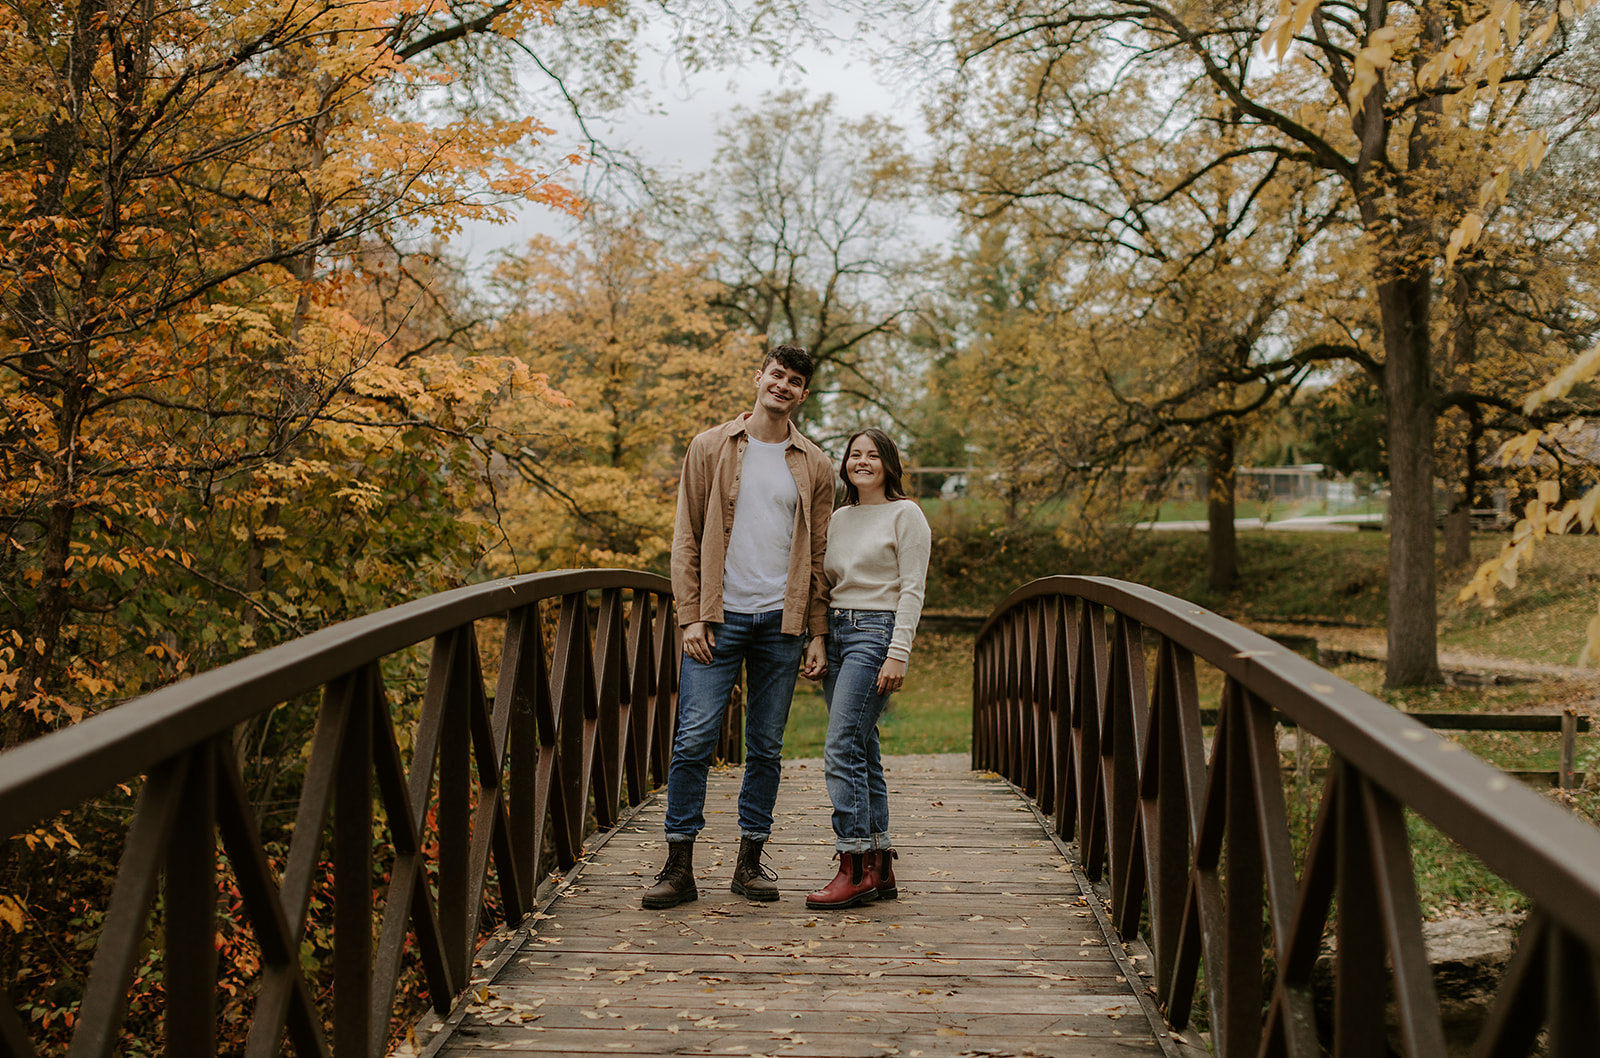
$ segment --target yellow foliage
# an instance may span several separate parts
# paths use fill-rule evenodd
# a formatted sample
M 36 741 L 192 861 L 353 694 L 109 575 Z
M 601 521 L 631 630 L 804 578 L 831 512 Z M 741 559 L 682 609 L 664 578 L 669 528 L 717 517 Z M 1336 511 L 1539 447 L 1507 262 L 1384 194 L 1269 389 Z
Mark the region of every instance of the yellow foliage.
M 579 199 L 555 180 L 584 161 L 544 145 L 551 131 L 535 118 L 455 108 L 444 90 L 463 73 L 426 40 L 441 29 L 510 34 L 552 23 L 562 4 L 547 0 L 488 5 L 458 25 L 471 6 L 427 0 L 234 0 L 141 8 L 18 0 L 0 13 L 0 369 L 8 581 L 0 621 L 25 633 L 0 663 L 0 699 L 15 721 L 6 737 L 27 736 L 184 672 L 196 650 L 204 663 L 377 603 L 384 591 L 411 593 L 456 583 L 475 556 L 478 529 L 457 516 L 481 502 L 481 434 L 501 401 L 529 398 L 560 404 L 547 379 L 516 358 L 471 355 L 440 319 L 446 283 L 426 293 L 429 253 L 415 248 L 419 235 L 454 232 L 464 221 L 501 218 L 523 202 L 576 212 Z M 337 527 L 349 537 L 306 540 L 309 525 Z M 473 62 L 498 63 L 510 50 L 472 49 Z M 315 545 L 315 558 L 286 552 Z
M 18 898 L 10 894 L 0 893 L 0 922 L 9 927 L 13 933 L 21 933 L 24 929 L 26 905 Z
M 1560 504 L 1561 482 L 1549 477 L 1536 483 L 1536 498 L 1525 506 L 1523 518 L 1515 524 L 1511 540 L 1500 552 L 1480 565 L 1469 582 L 1458 591 L 1458 601 L 1476 600 L 1485 607 L 1495 606 L 1498 587 L 1515 588 L 1518 566 L 1533 556 L 1536 545 L 1548 535 L 1595 531 L 1597 507 L 1600 503 L 1600 485 L 1591 485 L 1580 498 Z M 1530 429 L 1502 444 L 1498 457 L 1503 466 L 1532 464 L 1542 442 L 1560 445 L 1563 440 L 1578 438 L 1586 425 L 1582 418 L 1547 427 Z M 1570 392 L 1571 388 L 1600 374 L 1600 345 L 1579 356 L 1548 383 L 1526 396 L 1523 407 L 1529 412 Z M 1577 663 L 1583 666 L 1600 655 L 1600 617 L 1587 624 L 1586 644 Z
M 757 338 L 722 325 L 710 304 L 716 288 L 704 275 L 704 262 L 670 260 L 662 247 L 631 226 L 591 227 L 584 243 L 566 247 L 541 239 L 499 269 L 496 280 L 506 311 L 490 343 L 505 359 L 484 358 L 486 363 L 522 362 L 542 385 L 514 393 L 490 421 L 488 437 L 518 483 L 504 488 L 499 507 L 507 546 L 490 557 L 492 569 L 508 571 L 567 564 L 651 565 L 670 548 L 679 464 L 691 436 L 748 408 L 763 350 Z

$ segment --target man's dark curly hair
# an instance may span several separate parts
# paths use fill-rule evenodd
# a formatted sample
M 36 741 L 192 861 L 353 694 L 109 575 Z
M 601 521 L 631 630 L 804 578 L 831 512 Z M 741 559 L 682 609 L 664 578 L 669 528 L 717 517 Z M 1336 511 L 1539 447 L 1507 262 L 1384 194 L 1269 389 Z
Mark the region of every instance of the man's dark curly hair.
M 771 348 L 762 361 L 761 371 L 764 372 L 769 364 L 775 360 L 785 368 L 802 376 L 808 389 L 815 370 L 815 361 L 809 351 L 802 347 L 788 344 L 783 344 Z

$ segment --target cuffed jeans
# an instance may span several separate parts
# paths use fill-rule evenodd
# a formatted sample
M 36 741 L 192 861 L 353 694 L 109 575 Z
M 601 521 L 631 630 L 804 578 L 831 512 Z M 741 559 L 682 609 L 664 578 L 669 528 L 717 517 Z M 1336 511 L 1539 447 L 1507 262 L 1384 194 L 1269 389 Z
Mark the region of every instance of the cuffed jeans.
M 829 714 L 824 760 L 826 786 L 833 805 L 832 825 L 836 836 L 836 849 L 842 852 L 861 852 L 889 848 L 887 788 L 881 761 L 878 722 L 890 696 L 878 693 L 876 687 L 894 629 L 894 612 L 834 609 L 829 611 L 828 668 L 823 687 Z
M 738 804 L 741 835 L 754 841 L 768 841 L 781 771 L 782 742 L 806 637 L 781 633 L 782 610 L 757 614 L 725 613 L 725 622 L 709 624 L 715 645 L 710 665 L 683 656 L 679 683 L 678 724 L 668 776 L 668 801 L 665 828 L 667 841 L 692 841 L 705 824 L 703 811 L 708 773 L 729 698 L 744 665 L 747 684 L 744 775 Z

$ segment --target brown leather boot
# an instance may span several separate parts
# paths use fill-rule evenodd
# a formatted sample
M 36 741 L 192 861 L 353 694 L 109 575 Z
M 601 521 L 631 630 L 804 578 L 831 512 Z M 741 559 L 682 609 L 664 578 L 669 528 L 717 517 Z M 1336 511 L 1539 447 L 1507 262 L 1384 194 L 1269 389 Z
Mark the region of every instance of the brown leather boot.
M 869 852 L 839 852 L 840 868 L 835 878 L 825 887 L 808 895 L 806 904 L 809 909 L 842 909 L 873 901 L 877 898 L 878 879 L 874 864 L 874 855 Z
M 742 836 L 731 886 L 732 892 L 755 901 L 775 901 L 779 899 L 779 891 L 776 885 L 776 873 L 762 863 L 762 855 L 765 842 L 756 841 Z
M 897 898 L 898 892 L 893 869 L 893 861 L 898 855 L 894 848 L 879 849 L 874 855 L 878 882 L 876 894 L 878 900 L 893 900 Z
M 693 841 L 668 842 L 668 851 L 666 864 L 656 876 L 656 884 L 646 891 L 642 899 L 642 906 L 647 909 L 662 909 L 697 900 L 698 895 L 694 879 L 692 863 Z

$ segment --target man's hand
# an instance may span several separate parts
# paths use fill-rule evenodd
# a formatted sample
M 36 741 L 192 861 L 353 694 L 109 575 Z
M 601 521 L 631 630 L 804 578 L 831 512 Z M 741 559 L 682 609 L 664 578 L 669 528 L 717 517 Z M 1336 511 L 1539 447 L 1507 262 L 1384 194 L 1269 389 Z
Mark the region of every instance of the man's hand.
M 820 635 L 812 638 L 807 646 L 801 671 L 801 675 L 810 680 L 816 681 L 826 675 L 828 668 L 826 644 L 826 637 Z
M 876 687 L 879 694 L 888 694 L 899 690 L 903 685 L 908 666 L 906 661 L 890 658 L 885 661 L 878 676 Z
M 682 643 L 684 654 L 703 664 L 709 664 L 713 661 L 714 636 L 707 622 L 700 621 L 683 626 Z

